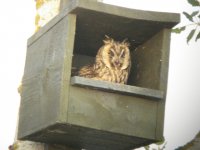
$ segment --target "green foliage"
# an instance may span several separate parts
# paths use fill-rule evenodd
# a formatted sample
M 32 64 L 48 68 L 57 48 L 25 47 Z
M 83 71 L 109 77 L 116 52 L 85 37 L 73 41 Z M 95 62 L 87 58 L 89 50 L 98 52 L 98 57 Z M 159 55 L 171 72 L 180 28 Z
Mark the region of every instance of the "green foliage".
M 193 31 L 192 29 L 187 37 L 187 43 L 189 43 L 189 42 L 192 38 L 193 37 L 196 30 L 197 29 L 193 29 Z
M 187 38 L 187 43 L 189 43 L 194 36 L 196 36 L 195 41 L 197 42 L 198 39 L 200 39 L 200 11 L 194 11 L 191 13 L 185 12 L 184 10 L 183 14 L 191 23 L 191 24 L 180 27 L 179 27 L 172 29 L 172 32 L 175 33 L 179 34 L 183 31 L 185 31 L 185 29 L 189 26 L 193 26 L 193 30 L 192 28 L 188 35 Z M 194 7 L 200 7 L 200 2 L 197 0 L 187 0 L 189 4 L 190 4 Z
M 186 26 L 182 26 L 184 27 L 180 27 L 172 29 L 172 32 L 179 34 L 180 33 L 186 29 Z
M 183 12 L 183 13 L 186 17 L 186 18 L 192 22 L 193 22 L 193 16 L 187 13 L 188 12 Z
M 145 146 L 144 149 L 146 150 L 150 150 L 150 146 L 148 145 L 149 146 Z
M 199 1 L 197 0 L 187 0 L 189 4 L 191 4 L 193 6 L 200 6 Z
M 200 37 L 200 32 L 199 32 L 196 37 L 195 41 L 197 41 Z

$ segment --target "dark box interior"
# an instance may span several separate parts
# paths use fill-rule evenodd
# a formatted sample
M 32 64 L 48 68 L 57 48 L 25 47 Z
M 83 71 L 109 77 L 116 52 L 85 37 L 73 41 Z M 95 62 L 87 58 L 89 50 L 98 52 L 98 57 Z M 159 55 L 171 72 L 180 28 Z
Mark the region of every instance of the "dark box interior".
M 129 76 L 128 85 L 140 86 L 140 87 L 156 89 L 159 90 L 159 78 L 160 68 L 159 64 L 161 59 L 161 50 L 158 49 L 152 50 L 145 49 L 145 43 L 165 28 L 169 28 L 175 23 L 168 22 L 164 22 L 150 21 L 138 19 L 132 19 L 124 17 L 117 16 L 109 14 L 96 12 L 96 11 L 79 8 L 71 12 L 77 14 L 76 30 L 75 37 L 74 51 L 73 64 L 73 68 L 78 69 L 85 65 L 94 63 L 95 57 L 99 48 L 103 45 L 103 41 L 106 35 L 112 38 L 117 41 L 123 41 L 125 38 L 130 44 L 130 50 L 132 54 L 132 66 L 131 71 Z M 152 83 L 148 83 L 145 81 L 147 78 L 151 78 Z M 149 72 L 143 71 L 145 69 L 149 70 Z M 144 77 L 143 74 L 147 74 Z M 147 56 L 149 58 L 147 61 Z M 137 74 L 140 72 L 140 75 Z M 153 60 L 152 62 L 151 57 Z M 143 67 L 148 66 L 149 67 Z

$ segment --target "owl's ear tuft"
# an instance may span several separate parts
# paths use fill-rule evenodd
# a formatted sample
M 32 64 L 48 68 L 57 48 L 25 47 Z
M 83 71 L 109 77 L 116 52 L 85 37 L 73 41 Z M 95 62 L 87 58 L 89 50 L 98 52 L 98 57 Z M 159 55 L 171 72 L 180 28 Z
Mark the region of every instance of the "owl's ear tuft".
M 130 47 L 130 42 L 129 44 L 128 39 L 124 39 L 122 42 L 123 45 L 127 47 Z
M 114 42 L 114 40 L 107 35 L 105 35 L 105 39 L 103 40 L 104 44 L 110 44 Z

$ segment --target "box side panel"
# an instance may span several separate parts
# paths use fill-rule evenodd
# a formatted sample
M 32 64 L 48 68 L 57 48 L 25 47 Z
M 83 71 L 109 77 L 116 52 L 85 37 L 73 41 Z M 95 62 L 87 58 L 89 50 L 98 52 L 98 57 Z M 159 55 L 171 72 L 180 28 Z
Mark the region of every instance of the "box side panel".
M 134 97 L 130 96 L 122 95 L 115 93 L 109 93 L 101 91 L 88 89 L 83 87 L 83 88 L 71 86 L 70 89 L 69 109 L 68 118 L 68 122 L 80 126 L 87 127 L 100 130 L 127 135 L 152 139 L 156 138 L 155 137 L 156 121 L 156 116 L 157 102 L 151 100 L 147 100 L 143 98 Z
M 133 54 L 133 67 L 134 65 L 133 71 L 131 75 L 135 76 L 133 82 L 138 86 L 151 88 L 156 89 L 163 91 L 164 95 L 164 98 L 160 101 L 158 102 L 157 113 L 157 121 L 156 134 L 157 139 L 162 139 L 163 135 L 164 118 L 165 104 L 167 85 L 168 69 L 169 57 L 170 35 L 170 30 L 168 29 L 164 29 L 157 34 L 142 45 L 138 47 L 138 48 Z
M 76 26 L 76 15 L 69 14 L 67 17 L 68 23 L 67 21 L 65 26 L 67 29 L 66 37 L 64 43 L 64 59 L 62 71 L 61 91 L 60 104 L 59 119 L 58 121 L 63 123 L 67 123 L 68 111 L 69 93 L 70 82 L 72 66 L 73 52 L 74 46 L 74 42 Z
M 25 68 L 22 84 L 21 102 L 20 109 L 19 127 L 18 130 L 18 138 L 22 138 L 37 131 L 42 129 L 54 123 L 58 120 L 58 116 L 60 105 L 60 99 L 61 85 L 62 79 L 63 63 L 65 58 L 66 40 L 68 20 L 65 17 L 49 30 L 28 46 Z
M 133 52 L 132 57 L 132 70 L 130 76 L 132 77 L 129 79 L 133 80 L 133 84 L 138 86 L 147 88 L 156 89 L 160 90 L 159 86 L 160 84 L 160 70 L 162 61 L 161 58 L 163 39 L 162 35 L 160 32 L 140 46 Z
M 169 64 L 169 60 L 170 44 L 171 30 L 169 29 L 163 29 L 165 30 L 161 31 L 162 37 L 162 44 L 161 63 L 160 76 L 160 80 L 159 89 L 163 91 L 165 91 L 165 97 L 162 102 L 161 100 L 158 104 L 157 118 L 157 122 L 156 135 L 157 139 L 163 139 L 164 122 L 165 106 L 167 91 L 168 74 Z

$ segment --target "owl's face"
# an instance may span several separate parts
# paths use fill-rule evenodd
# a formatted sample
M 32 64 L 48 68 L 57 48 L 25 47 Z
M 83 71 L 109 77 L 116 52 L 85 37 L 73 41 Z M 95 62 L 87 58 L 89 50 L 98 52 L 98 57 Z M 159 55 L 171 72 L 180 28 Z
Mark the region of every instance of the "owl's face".
M 106 38 L 104 41 L 104 45 L 99 49 L 95 59 L 95 63 L 94 64 L 82 67 L 79 71 L 79 75 L 85 77 L 94 79 L 99 80 L 108 81 L 116 83 L 120 83 L 125 84 L 127 83 L 130 70 L 131 66 L 131 61 L 130 56 L 129 45 L 130 44 L 125 41 L 120 42 L 116 41 L 113 40 L 113 39 L 106 36 Z
M 112 40 L 114 39 L 108 38 L 105 40 L 104 41 L 104 45 L 101 49 L 102 57 L 104 63 L 108 68 L 113 69 L 122 70 L 127 69 L 130 65 L 130 56 L 129 43 L 125 42 L 127 41 L 119 42 Z

